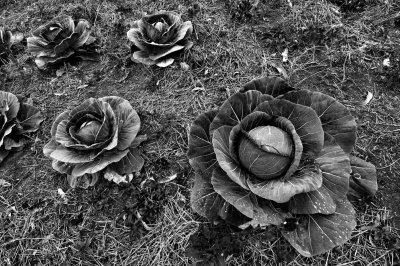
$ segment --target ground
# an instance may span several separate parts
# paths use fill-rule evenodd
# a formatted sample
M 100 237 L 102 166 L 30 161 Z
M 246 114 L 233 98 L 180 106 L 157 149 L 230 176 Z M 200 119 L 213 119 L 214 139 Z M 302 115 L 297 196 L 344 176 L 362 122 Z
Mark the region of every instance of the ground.
M 96 0 L 5 0 L 0 3 L 0 26 L 29 35 L 32 30 L 58 15 L 66 14 L 76 18 L 85 18 L 92 24 L 101 58 L 99 62 L 75 66 L 65 65 L 57 75 L 56 70 L 39 71 L 23 46 L 17 47 L 14 60 L 3 67 L 0 73 L 0 90 L 30 96 L 46 117 L 39 132 L 32 136 L 32 144 L 16 162 L 11 161 L 0 168 L 0 177 L 10 183 L 10 187 L 0 188 L 0 265 L 194 265 L 194 257 L 202 255 L 212 261 L 222 251 L 226 265 L 399 265 L 400 193 L 400 42 L 400 4 L 395 0 L 358 1 L 338 0 L 226 0 L 199 1 L 175 0 L 160 1 Z M 274 230 L 240 231 L 212 226 L 192 211 L 189 202 L 189 191 L 192 184 L 193 173 L 186 157 L 188 128 L 197 115 L 218 106 L 230 95 L 251 79 L 269 75 L 283 76 L 294 87 L 324 92 L 335 97 L 350 109 L 358 123 L 358 140 L 354 154 L 374 164 L 377 168 L 379 191 L 375 198 L 356 203 L 358 225 L 350 241 L 328 253 L 309 259 L 300 256 Z M 86 98 L 117 95 L 130 101 L 142 120 L 141 132 L 149 138 L 140 148 L 146 161 L 143 169 L 132 183 L 119 186 L 104 180 L 87 190 L 69 188 L 65 177 L 52 169 L 50 160 L 43 155 L 42 148 L 49 139 L 52 121 L 63 110 L 76 106 Z M 132 22 L 160 10 L 170 10 L 182 14 L 183 20 L 192 20 L 194 48 L 178 57 L 172 66 L 165 69 L 140 65 L 130 62 L 130 44 L 125 35 Z M 366 105 L 360 105 L 370 91 L 374 98 Z M 170 182 L 159 184 L 160 180 L 176 174 L 177 178 Z M 288 60 L 284 63 L 282 54 L 287 48 Z M 62 189 L 67 195 L 62 198 L 57 189 Z M 190 69 L 182 68 L 180 63 L 187 63 Z M 388 58 L 390 65 L 382 64 Z M 137 211 L 143 218 L 138 220 Z M 226 248 L 236 243 L 235 248 Z

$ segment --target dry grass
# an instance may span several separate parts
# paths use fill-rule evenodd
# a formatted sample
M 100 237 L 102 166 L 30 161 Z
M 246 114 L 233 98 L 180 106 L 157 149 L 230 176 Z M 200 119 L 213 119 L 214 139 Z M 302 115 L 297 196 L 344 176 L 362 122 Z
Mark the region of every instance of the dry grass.
M 300 256 L 273 230 L 248 235 L 243 253 L 228 257 L 227 265 L 396 265 L 399 261 L 399 217 L 400 189 L 398 179 L 400 175 L 400 100 L 399 67 L 394 63 L 400 59 L 400 5 L 394 0 L 378 0 L 361 12 L 344 13 L 330 1 L 292 0 L 252 1 L 266 7 L 262 13 L 254 13 L 252 19 L 246 22 L 230 19 L 233 12 L 221 0 L 199 1 L 197 7 L 185 0 L 151 1 L 104 1 L 24 0 L 8 0 L 0 5 L 0 24 L 28 35 L 31 30 L 57 15 L 64 14 L 88 19 L 93 24 L 93 33 L 98 39 L 98 46 L 103 55 L 99 63 L 77 67 L 65 66 L 65 74 L 57 78 L 54 71 L 38 71 L 32 59 L 21 50 L 13 62 L 5 66 L 0 74 L 0 89 L 31 96 L 46 117 L 35 142 L 18 162 L 0 169 L 0 177 L 13 184 L 10 188 L 0 188 L 0 265 L 190 265 L 194 262 L 184 256 L 189 237 L 203 220 L 191 212 L 189 204 L 189 190 L 192 173 L 186 157 L 188 129 L 195 116 L 217 106 L 250 79 L 273 74 L 286 76 L 292 86 L 325 92 L 345 103 L 357 120 L 359 131 L 355 154 L 377 165 L 380 191 L 374 201 L 357 203 L 358 224 L 350 242 L 326 254 L 309 259 Z M 51 123 L 59 112 L 77 105 L 88 97 L 100 97 L 106 95 L 118 95 L 130 101 L 142 119 L 142 132 L 149 136 L 141 149 L 147 162 L 136 183 L 120 187 L 104 181 L 87 191 L 69 189 L 64 176 L 54 172 L 48 159 L 43 156 L 42 149 L 48 140 Z M 125 36 L 130 24 L 144 14 L 163 9 L 176 11 L 193 22 L 195 29 L 192 38 L 195 44 L 191 50 L 177 59 L 173 66 L 166 69 L 137 65 L 129 62 L 129 43 Z M 138 203 L 146 221 L 155 228 L 147 232 L 139 222 L 133 218 L 129 207 Z M 172 184 L 156 185 L 151 179 L 156 180 L 175 173 L 179 176 Z M 352 103 L 363 99 L 369 90 L 375 96 L 368 106 L 357 106 Z M 387 68 L 382 66 L 382 61 L 389 57 L 394 66 Z M 289 62 L 282 62 L 282 53 L 287 47 L 289 54 Z M 57 191 L 59 187 L 66 192 L 66 199 L 61 198 Z M 190 65 L 189 70 L 180 69 L 181 61 Z M 144 202 L 151 205 L 154 211 L 145 211 Z

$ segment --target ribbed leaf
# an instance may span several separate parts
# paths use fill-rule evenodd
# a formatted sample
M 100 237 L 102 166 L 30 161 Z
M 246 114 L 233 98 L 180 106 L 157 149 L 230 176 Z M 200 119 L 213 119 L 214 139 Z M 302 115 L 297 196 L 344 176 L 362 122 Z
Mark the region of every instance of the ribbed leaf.
M 213 175 L 211 181 L 212 185 L 216 192 L 222 196 L 225 200 L 231 204 L 243 214 L 250 218 L 254 218 L 254 207 L 253 198 L 254 196 L 252 192 L 244 189 L 240 186 L 231 180 L 221 168 L 217 168 L 213 171 Z
M 197 169 L 203 173 L 202 175 L 210 180 L 214 167 L 217 163 L 216 158 L 209 134 L 209 127 L 217 112 L 216 110 L 211 110 L 200 115 L 196 118 L 191 126 L 189 134 L 189 147 L 187 156 L 191 165 L 194 169 Z
M 229 147 L 229 135 L 231 131 L 232 127 L 228 126 L 223 126 L 215 130 L 212 141 L 215 154 L 219 165 L 227 174 L 231 179 L 233 181 L 237 184 L 244 188 L 248 189 L 247 180 L 249 178 L 249 174 L 240 166 L 240 162 L 236 161 L 230 154 Z
M 318 169 L 314 170 L 309 169 L 305 169 L 295 173 L 291 177 L 285 178 L 280 178 L 271 180 L 263 181 L 259 180 L 255 178 L 249 178 L 247 181 L 249 187 L 252 192 L 258 196 L 265 199 L 271 200 L 278 203 L 283 203 L 287 202 L 295 195 L 302 193 L 316 190 L 322 186 L 322 174 Z
M 195 175 L 194 185 L 191 190 L 190 200 L 192 208 L 194 209 L 194 211 L 211 221 L 215 221 L 218 220 L 221 209 L 225 203 L 225 200 L 217 193 L 215 191 L 211 184 L 211 182 L 204 178 L 199 174 Z
M 289 202 L 289 209 L 291 213 L 298 214 L 314 214 L 318 213 L 327 214 L 331 214 L 335 212 L 336 208 L 336 204 L 334 200 L 330 195 L 329 192 L 325 186 L 321 186 L 319 189 L 305 193 L 298 194 L 292 197 Z
M 232 205 L 241 213 L 248 217 L 253 219 L 252 223 L 256 223 L 260 225 L 281 224 L 284 220 L 287 214 L 273 207 L 272 203 L 258 198 L 250 191 L 244 189 L 230 179 L 224 171 L 220 168 L 216 168 L 213 173 L 211 182 L 214 189 L 225 200 Z
M 175 45 L 171 47 L 160 49 L 159 49 L 156 51 L 151 51 L 153 52 L 149 54 L 149 58 L 152 60 L 156 61 L 161 59 L 169 54 L 179 51 L 185 48 L 185 46 L 179 45 Z
M 141 122 L 139 117 L 136 111 L 132 107 L 130 103 L 126 100 L 120 97 L 114 96 L 104 97 L 98 100 L 103 101 L 109 103 L 111 107 L 114 112 L 116 119 L 117 124 L 118 122 L 118 144 L 116 148 L 122 150 L 126 149 L 131 146 L 132 143 L 140 129 Z
M 300 223 L 294 231 L 286 231 L 282 230 L 282 234 L 298 252 L 304 256 L 309 257 L 316 255 L 322 254 L 330 250 L 339 245 L 341 245 L 348 241 L 352 232 L 356 225 L 355 216 L 355 212 L 350 202 L 346 199 L 342 199 L 337 202 L 337 207 L 335 213 L 327 215 L 320 214 L 304 215 L 301 216 Z
M 147 65 L 153 65 L 157 62 L 149 58 L 149 56 L 148 52 L 144 51 L 137 51 L 132 54 L 131 60 L 136 63 L 141 63 Z
M 144 160 L 140 154 L 140 151 L 136 148 L 130 148 L 128 154 L 119 161 L 110 165 L 109 168 L 121 175 L 125 175 L 137 172 L 139 172 L 142 168 L 144 164 Z
M 350 164 L 350 160 L 346 153 L 342 150 L 340 146 L 335 143 L 333 139 L 328 139 L 328 136 L 326 142 L 325 140 L 325 145 L 321 152 L 319 156 L 315 161 L 319 166 L 322 172 L 323 178 L 323 186 L 327 188 L 331 196 L 334 200 L 338 199 L 345 198 L 349 187 L 349 180 L 351 169 Z
M 354 156 L 350 156 L 350 162 L 352 170 L 350 180 L 350 187 L 348 193 L 348 195 L 358 198 L 365 196 L 374 196 L 378 189 L 376 170 L 374 165 L 359 158 Z
M 352 151 L 356 141 L 356 123 L 354 118 L 346 107 L 328 95 L 322 93 L 305 90 L 296 91 L 290 92 L 282 96 L 282 98 L 301 105 L 308 106 L 315 110 L 321 121 L 324 132 L 334 137 L 336 141 L 346 153 L 350 153 Z
M 106 167 L 112 163 L 120 161 L 120 160 L 128 154 L 129 150 L 127 150 L 121 151 L 115 150 L 113 151 L 105 152 L 94 160 L 89 162 L 83 163 L 79 163 L 75 165 L 71 173 L 74 176 L 81 176 L 85 174 L 93 174 L 98 172 Z
M 7 119 L 7 121 L 9 121 L 16 117 L 20 108 L 20 104 L 17 97 L 13 94 L 8 92 L 0 91 L 0 109 L 1 113 L 4 113 Z M 1 124 L 0 127 L 2 126 Z
M 17 134 L 21 134 L 33 132 L 37 131 L 39 128 L 41 123 L 44 119 L 44 117 L 38 108 L 28 104 L 22 104 L 19 111 L 17 118 L 18 122 L 18 127 Z
M 235 126 L 240 122 L 248 115 L 253 112 L 256 107 L 262 102 L 272 99 L 272 97 L 267 95 L 263 95 L 257 91 L 249 91 L 245 93 L 235 93 L 224 102 L 219 111 L 217 115 L 213 121 L 210 126 L 210 131 L 212 132 L 218 128 L 225 125 L 230 126 Z

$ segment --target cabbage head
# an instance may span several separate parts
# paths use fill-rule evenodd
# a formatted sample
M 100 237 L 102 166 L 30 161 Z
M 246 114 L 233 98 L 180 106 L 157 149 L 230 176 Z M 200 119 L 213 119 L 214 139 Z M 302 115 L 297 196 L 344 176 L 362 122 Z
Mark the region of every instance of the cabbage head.
M 207 111 L 196 118 L 190 129 L 188 158 L 195 171 L 195 179 L 191 194 L 191 205 L 196 212 L 212 221 L 224 220 L 229 223 L 240 227 L 257 226 L 277 226 L 283 235 L 300 254 L 308 257 L 323 253 L 347 241 L 356 225 L 355 212 L 347 197 L 373 196 L 377 190 L 376 171 L 373 165 L 350 154 L 356 144 L 356 122 L 345 106 L 326 94 L 307 90 L 297 90 L 287 85 L 282 79 L 275 77 L 269 77 L 254 80 L 246 84 L 242 90 L 228 98 L 218 110 Z
M 180 16 L 174 12 L 160 11 L 159 13 L 152 15 L 143 17 L 143 18 L 134 22 L 132 28 L 127 33 L 127 37 L 134 44 L 133 47 L 134 52 L 131 59 L 137 63 L 142 63 L 148 65 L 156 65 L 161 67 L 165 67 L 173 63 L 174 60 L 171 56 L 172 54 L 192 47 L 193 43 L 188 40 L 193 30 L 192 23 L 189 21 L 183 22 Z
M 40 111 L 32 105 L 32 100 L 21 96 L 17 96 L 8 92 L 0 91 L 0 163 L 4 163 L 7 156 L 11 153 L 21 151 L 30 139 L 28 134 L 37 131 L 44 118 Z
M 140 118 L 127 100 L 116 96 L 109 96 L 97 99 L 89 98 L 77 107 L 59 114 L 52 125 L 51 132 L 51 140 L 45 146 L 43 150 L 45 155 L 52 159 L 52 167 L 57 171 L 67 175 L 67 179 L 71 187 L 81 187 L 86 188 L 95 184 L 100 176 L 117 183 L 131 181 L 134 173 L 140 171 L 144 163 L 137 147 L 146 137 L 137 135 L 140 129 Z
M 61 16 L 33 31 L 32 36 L 27 38 L 27 48 L 28 52 L 35 56 L 35 62 L 38 67 L 42 69 L 50 65 L 55 65 L 73 57 L 83 59 L 90 59 L 96 54 L 88 49 L 88 45 L 92 44 L 96 39 L 90 35 L 91 31 L 89 22 L 83 19 L 74 20 L 68 16 Z

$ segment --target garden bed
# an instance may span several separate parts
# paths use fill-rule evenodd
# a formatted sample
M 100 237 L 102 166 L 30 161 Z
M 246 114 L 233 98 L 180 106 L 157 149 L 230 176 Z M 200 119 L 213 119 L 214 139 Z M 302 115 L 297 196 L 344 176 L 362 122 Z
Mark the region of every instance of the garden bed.
M 357 265 L 394 265 L 399 262 L 400 196 L 400 25 L 400 5 L 393 0 L 365 1 L 336 1 L 236 0 L 200 1 L 195 4 L 185 0 L 151 1 L 119 1 L 6 0 L 0 4 L 0 25 L 30 36 L 32 30 L 59 15 L 67 15 L 88 20 L 92 25 L 98 51 L 101 55 L 99 61 L 76 65 L 67 64 L 56 69 L 38 70 L 32 57 L 25 52 L 24 43 L 18 45 L 14 52 L 15 58 L 0 69 L 0 90 L 30 97 L 46 118 L 21 157 L 0 166 L 0 177 L 11 185 L 0 189 L 0 265 L 193 265 L 197 259 L 204 260 L 204 266 L 217 261 L 232 265 L 328 265 L 352 264 Z M 359 137 L 353 154 L 374 164 L 377 169 L 379 190 L 374 198 L 356 202 L 357 226 L 349 242 L 325 254 L 310 258 L 301 257 L 274 229 L 238 230 L 223 224 L 212 225 L 193 211 L 190 205 L 190 189 L 193 184 L 194 173 L 187 158 L 189 128 L 197 115 L 218 107 L 250 80 L 271 75 L 283 77 L 293 87 L 326 93 L 344 104 L 356 119 Z M 110 95 L 119 96 L 129 101 L 142 120 L 141 133 L 148 136 L 139 148 L 146 163 L 131 183 L 119 185 L 103 179 L 87 190 L 70 188 L 65 176 L 53 170 L 50 159 L 43 155 L 43 147 L 49 141 L 51 125 L 60 112 L 75 107 L 90 97 L 98 98 Z M 192 35 L 193 47 L 176 58 L 175 62 L 167 68 L 137 64 L 130 60 L 131 44 L 125 35 L 135 20 L 160 10 L 169 10 L 182 14 L 183 21 L 192 20 L 194 30 Z M 360 105 L 370 91 L 374 97 L 368 104 Z M 286 48 L 288 57 L 285 61 L 282 55 Z

